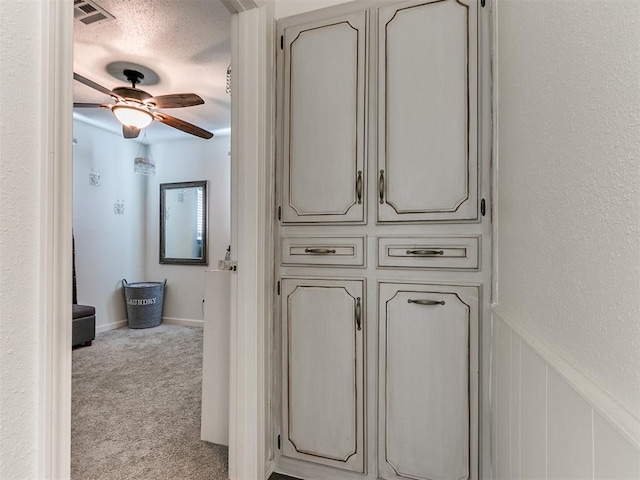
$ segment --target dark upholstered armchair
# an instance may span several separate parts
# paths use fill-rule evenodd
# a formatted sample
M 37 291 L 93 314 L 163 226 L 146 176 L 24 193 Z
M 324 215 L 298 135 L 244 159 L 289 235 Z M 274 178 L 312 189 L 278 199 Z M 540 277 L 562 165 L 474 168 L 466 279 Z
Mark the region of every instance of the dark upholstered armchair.
M 76 346 L 81 345 L 90 346 L 95 338 L 95 308 L 91 306 L 72 304 L 72 346 Z
M 72 292 L 73 296 L 72 315 L 72 346 L 76 346 L 81 345 L 90 346 L 95 338 L 95 308 L 91 306 L 77 304 L 77 288 L 75 262 L 75 243 L 73 240 L 73 287 Z

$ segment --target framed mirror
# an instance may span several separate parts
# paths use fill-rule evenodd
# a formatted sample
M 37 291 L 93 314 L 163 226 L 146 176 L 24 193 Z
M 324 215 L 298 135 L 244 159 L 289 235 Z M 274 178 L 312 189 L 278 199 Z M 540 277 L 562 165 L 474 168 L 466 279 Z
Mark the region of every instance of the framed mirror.
M 188 182 L 168 183 L 160 184 L 160 237 L 159 264 L 198 265 L 208 265 L 207 244 L 208 220 L 207 180 Z

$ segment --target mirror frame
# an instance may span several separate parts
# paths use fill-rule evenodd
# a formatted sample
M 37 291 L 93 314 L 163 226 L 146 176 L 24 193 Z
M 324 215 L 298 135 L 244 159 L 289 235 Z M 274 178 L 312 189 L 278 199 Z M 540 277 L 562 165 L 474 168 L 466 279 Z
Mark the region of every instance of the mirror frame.
M 193 265 L 208 266 L 208 184 L 208 180 L 201 181 L 180 182 L 170 183 L 164 183 L 160 184 L 160 211 L 159 234 L 160 238 L 159 247 L 159 264 L 187 265 Z M 165 195 L 167 190 L 176 189 L 193 188 L 196 187 L 203 187 L 203 207 L 202 211 L 203 219 L 202 254 L 202 258 L 175 258 L 165 256 L 165 217 L 164 213 L 166 200 Z

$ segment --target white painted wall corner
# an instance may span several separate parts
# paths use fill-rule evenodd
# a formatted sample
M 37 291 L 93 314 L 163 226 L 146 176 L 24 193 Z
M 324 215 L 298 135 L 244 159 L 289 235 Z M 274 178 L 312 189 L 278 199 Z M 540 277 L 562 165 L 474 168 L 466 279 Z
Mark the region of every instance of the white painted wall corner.
M 512 314 L 502 306 L 493 305 L 494 343 L 491 388 L 493 467 L 493 478 L 591 478 L 595 480 L 640 478 L 640 422 L 637 417 L 572 363 L 566 356 L 535 336 Z

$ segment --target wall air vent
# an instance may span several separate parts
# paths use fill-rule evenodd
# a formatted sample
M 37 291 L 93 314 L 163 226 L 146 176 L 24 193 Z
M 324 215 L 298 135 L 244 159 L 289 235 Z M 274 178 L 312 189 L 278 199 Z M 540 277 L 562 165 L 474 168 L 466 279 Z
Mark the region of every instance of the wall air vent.
M 99 24 L 116 19 L 116 18 L 94 2 L 87 0 L 74 0 L 74 19 L 78 20 L 86 25 Z

